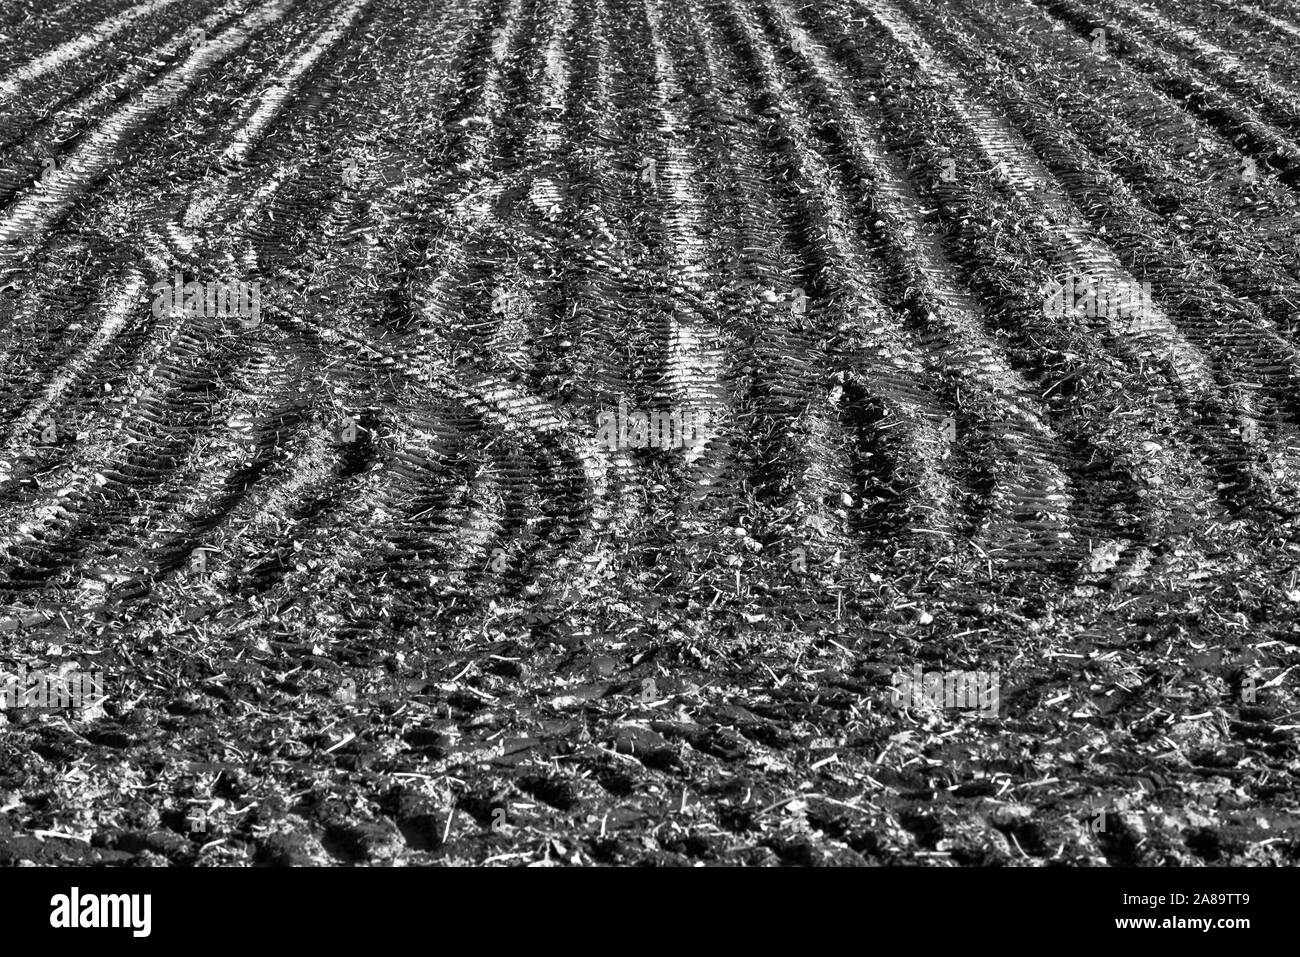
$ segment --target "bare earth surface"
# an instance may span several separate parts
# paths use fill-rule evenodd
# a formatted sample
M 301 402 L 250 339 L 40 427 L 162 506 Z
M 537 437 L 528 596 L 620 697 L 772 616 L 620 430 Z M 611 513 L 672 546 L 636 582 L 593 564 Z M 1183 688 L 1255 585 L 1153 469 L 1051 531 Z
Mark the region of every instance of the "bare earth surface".
M 0 655 L 7 670 L 103 672 L 105 697 L 72 710 L 7 707 L 0 717 L 0 862 L 162 864 L 1298 864 L 1300 635 L 1300 2 L 797 0 L 7 0 L 0 9 Z M 689 448 L 607 447 L 597 421 L 622 401 L 629 410 L 696 410 L 711 423 L 706 442 Z M 891 677 L 916 670 L 996 672 L 998 713 L 892 704 Z M 259 284 L 258 321 L 153 308 L 155 285 L 183 281 Z M 1151 284 L 1142 320 L 1043 307 L 1053 283 L 1082 274 L 1110 287 Z

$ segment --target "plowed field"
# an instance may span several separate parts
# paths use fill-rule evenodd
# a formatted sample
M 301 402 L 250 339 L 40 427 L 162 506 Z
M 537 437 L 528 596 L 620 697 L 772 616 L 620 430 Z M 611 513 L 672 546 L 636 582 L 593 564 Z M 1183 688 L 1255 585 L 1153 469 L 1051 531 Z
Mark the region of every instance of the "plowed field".
M 0 658 L 10 674 L 103 673 L 103 693 L 62 708 L 10 704 L 0 716 L 0 862 L 113 864 L 617 863 L 1010 865 L 1300 863 L 1300 703 L 1300 3 L 915 0 L 153 0 L 4 0 L 0 8 Z M 898 695 L 900 674 L 992 676 L 979 707 Z

